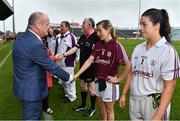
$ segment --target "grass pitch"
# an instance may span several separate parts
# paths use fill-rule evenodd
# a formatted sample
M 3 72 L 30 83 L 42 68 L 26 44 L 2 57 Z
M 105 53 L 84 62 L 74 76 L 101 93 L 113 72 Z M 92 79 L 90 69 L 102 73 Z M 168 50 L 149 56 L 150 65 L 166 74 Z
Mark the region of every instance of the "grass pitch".
M 22 108 L 20 103 L 14 95 L 13 92 L 13 70 L 12 57 L 10 56 L 3 65 L 0 69 L 0 120 L 11 120 L 13 119 L 18 120 L 22 120 Z M 80 85 L 78 80 L 76 84 L 77 86 L 77 99 L 75 102 L 68 104 L 64 104 L 62 98 L 63 96 L 62 91 L 62 87 L 58 85 L 56 80 L 54 80 L 54 87 L 50 89 L 49 96 L 49 102 L 50 108 L 51 106 L 54 111 L 53 118 L 55 120 L 98 120 L 100 119 L 100 115 L 98 109 L 94 116 L 90 117 L 91 118 L 84 117 L 82 112 L 76 112 L 72 111 L 72 108 L 80 104 L 81 103 L 80 94 Z M 180 119 L 180 89 L 180 85 L 179 83 L 180 79 L 178 79 L 176 85 L 175 93 L 174 93 L 172 101 L 171 116 L 170 120 L 176 120 Z M 129 120 L 128 107 L 128 102 L 127 100 L 126 108 L 123 110 L 119 108 L 119 106 L 118 101 L 117 101 L 114 108 L 115 112 L 115 119 L 118 120 Z M 124 47 L 128 54 L 128 56 L 130 56 L 133 50 L 136 45 L 142 42 L 142 40 L 125 40 L 121 39 L 120 42 Z M 12 43 L 7 43 L 3 45 L 0 45 L 0 63 L 1 63 L 3 59 L 4 59 L 11 49 L 12 47 Z M 177 50 L 177 51 L 180 56 L 180 41 L 174 41 L 173 44 Z M 120 90 L 122 90 L 123 84 L 124 86 L 125 81 L 123 80 L 120 85 Z M 88 94 L 87 105 L 89 107 L 90 107 L 89 96 Z M 75 71 L 79 70 L 78 69 L 78 64 L 77 66 Z M 121 71 L 123 67 L 119 70 Z

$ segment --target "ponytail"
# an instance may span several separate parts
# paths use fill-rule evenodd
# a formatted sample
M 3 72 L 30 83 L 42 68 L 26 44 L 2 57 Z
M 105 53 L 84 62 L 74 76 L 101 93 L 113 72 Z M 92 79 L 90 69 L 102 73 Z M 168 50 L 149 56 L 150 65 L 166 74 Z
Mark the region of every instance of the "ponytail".
M 161 37 L 164 36 L 165 36 L 166 40 L 170 43 L 171 43 L 171 28 L 169 23 L 169 19 L 167 11 L 164 9 L 159 10 L 161 9 L 150 8 L 152 9 L 149 9 L 142 14 L 142 16 L 146 16 L 149 17 L 150 20 L 154 25 L 158 23 L 160 24 L 160 28 L 159 32 Z
M 161 11 L 162 16 L 160 22 L 160 34 L 161 36 L 165 36 L 166 40 L 170 43 L 171 43 L 171 28 L 169 23 L 169 19 L 167 11 L 164 9 L 159 10 Z

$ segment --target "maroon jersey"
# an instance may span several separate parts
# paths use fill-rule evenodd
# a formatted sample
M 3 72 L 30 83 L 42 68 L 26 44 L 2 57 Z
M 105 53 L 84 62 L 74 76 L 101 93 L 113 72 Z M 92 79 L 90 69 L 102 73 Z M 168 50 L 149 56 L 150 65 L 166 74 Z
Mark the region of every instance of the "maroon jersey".
M 92 55 L 95 59 L 96 73 L 96 78 L 103 79 L 105 79 L 106 81 L 107 76 L 116 76 L 118 73 L 118 68 L 120 65 L 125 63 L 125 62 L 128 58 L 126 53 L 124 49 L 121 44 L 116 41 L 116 40 L 113 39 L 108 42 L 109 43 L 102 42 L 102 41 L 97 43 L 94 47 L 93 52 L 92 50 Z

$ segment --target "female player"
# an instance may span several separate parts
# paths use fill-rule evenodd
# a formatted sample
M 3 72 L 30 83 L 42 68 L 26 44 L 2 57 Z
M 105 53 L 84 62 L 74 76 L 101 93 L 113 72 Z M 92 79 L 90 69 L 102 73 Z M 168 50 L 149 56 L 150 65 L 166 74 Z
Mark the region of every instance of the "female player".
M 152 8 L 144 12 L 141 17 L 140 24 L 140 31 L 142 36 L 146 41 L 136 46 L 132 54 L 132 60 L 131 73 L 129 73 L 127 80 L 120 99 L 120 107 L 122 108 L 125 106 L 126 94 L 130 86 L 130 94 L 129 111 L 131 120 L 168 120 L 170 112 L 170 103 L 174 90 L 177 78 L 178 78 L 180 74 L 179 66 L 180 68 L 179 58 L 177 53 L 175 49 L 171 44 L 170 33 L 171 31 L 169 21 L 168 13 L 163 9 L 156 9 Z
M 114 109 L 113 109 L 115 101 L 119 99 L 119 82 L 126 77 L 127 74 L 130 67 L 130 64 L 128 58 L 124 49 L 121 44 L 117 41 L 116 40 L 114 36 L 114 29 L 110 21 L 108 20 L 103 20 L 96 24 L 98 36 L 100 37 L 101 41 L 97 42 L 97 44 L 95 45 L 91 55 L 84 64 L 78 72 L 74 77 L 75 78 L 79 77 L 92 63 L 95 63 L 95 73 L 96 77 L 95 84 L 95 94 L 97 97 L 97 103 L 99 107 L 100 110 L 101 120 L 114 120 Z M 125 68 L 122 74 L 118 76 L 118 67 L 123 64 L 125 64 Z

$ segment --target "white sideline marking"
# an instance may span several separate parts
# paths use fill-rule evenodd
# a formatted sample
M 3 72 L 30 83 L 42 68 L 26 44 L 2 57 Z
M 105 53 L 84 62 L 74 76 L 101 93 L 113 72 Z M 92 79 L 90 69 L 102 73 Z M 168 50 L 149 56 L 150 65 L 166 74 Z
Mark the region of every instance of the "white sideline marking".
M 1 68 L 8 58 L 11 54 L 12 53 L 12 49 L 7 55 L 0 63 L 0 70 Z

